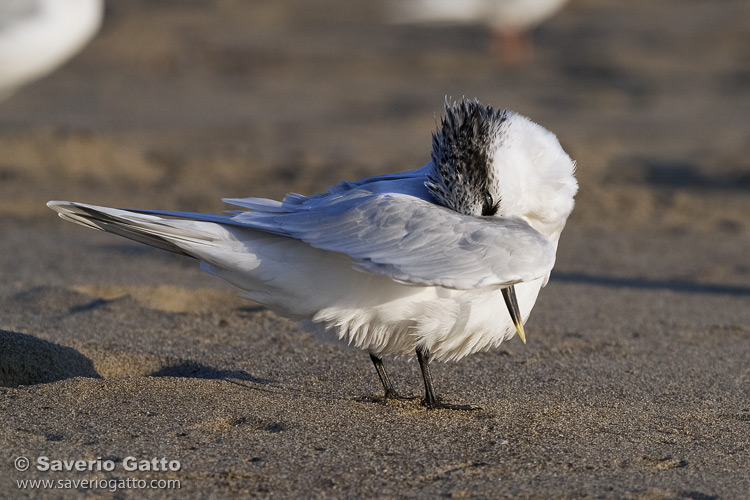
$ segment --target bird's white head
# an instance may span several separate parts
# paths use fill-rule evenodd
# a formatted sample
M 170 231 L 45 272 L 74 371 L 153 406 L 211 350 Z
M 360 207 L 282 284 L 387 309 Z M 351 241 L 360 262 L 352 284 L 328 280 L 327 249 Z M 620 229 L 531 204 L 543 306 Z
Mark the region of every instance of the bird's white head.
M 520 218 L 556 242 L 574 205 L 574 197 L 578 188 L 574 175 L 576 165 L 563 150 L 554 134 L 527 118 L 507 110 L 497 111 L 474 100 L 463 99 L 452 103 L 446 101 L 445 115 L 438 131 L 433 134 L 432 167 L 425 185 L 438 203 L 448 208 L 467 215 Z

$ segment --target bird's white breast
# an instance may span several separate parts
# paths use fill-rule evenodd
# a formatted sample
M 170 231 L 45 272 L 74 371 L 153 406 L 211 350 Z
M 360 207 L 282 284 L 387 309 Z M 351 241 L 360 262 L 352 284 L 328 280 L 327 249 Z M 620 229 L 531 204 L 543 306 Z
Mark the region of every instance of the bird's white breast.
M 404 285 L 388 280 L 376 284 L 370 281 L 358 290 L 365 292 L 351 297 L 346 307 L 339 304 L 321 309 L 304 321 L 304 325 L 324 338 L 337 339 L 380 356 L 412 356 L 417 346 L 426 347 L 436 360 L 453 361 L 473 353 L 490 349 L 513 337 L 516 331 L 505 304 L 500 288 L 488 287 L 471 290 L 454 290 L 441 287 Z M 516 293 L 524 322 L 528 318 L 544 279 L 531 282 L 516 284 Z M 391 291 L 393 300 L 386 299 Z

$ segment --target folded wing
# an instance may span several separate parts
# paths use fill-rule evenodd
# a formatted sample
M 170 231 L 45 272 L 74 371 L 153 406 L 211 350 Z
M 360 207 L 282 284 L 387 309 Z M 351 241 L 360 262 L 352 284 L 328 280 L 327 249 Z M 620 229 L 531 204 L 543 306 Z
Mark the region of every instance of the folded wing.
M 373 194 L 369 191 L 354 189 L 341 194 L 320 199 L 315 205 L 284 213 L 255 211 L 241 212 L 231 218 L 234 223 L 301 240 L 316 248 L 344 253 L 352 257 L 359 270 L 388 276 L 397 281 L 462 289 L 494 285 L 507 285 L 546 276 L 554 265 L 555 249 L 546 238 L 523 221 L 491 217 L 476 217 L 463 215 L 414 196 L 398 193 Z
M 223 252 L 235 267 L 241 252 L 253 253 L 253 240 L 269 233 L 301 241 L 315 248 L 349 255 L 356 270 L 389 277 L 399 282 L 462 289 L 469 289 L 493 285 L 509 285 L 546 276 L 554 265 L 555 249 L 546 238 L 523 221 L 493 217 L 466 216 L 414 196 L 401 193 L 380 193 L 354 188 L 291 206 L 269 205 L 270 210 L 262 210 L 263 203 L 253 203 L 258 209 L 228 215 L 116 209 L 66 202 L 50 202 L 50 207 L 58 211 L 63 218 L 91 227 L 104 230 L 161 248 L 206 260 L 206 248 L 232 249 L 229 254 Z M 211 266 L 222 267 L 222 263 L 211 249 Z M 231 241 L 242 241 L 242 245 L 235 245 Z

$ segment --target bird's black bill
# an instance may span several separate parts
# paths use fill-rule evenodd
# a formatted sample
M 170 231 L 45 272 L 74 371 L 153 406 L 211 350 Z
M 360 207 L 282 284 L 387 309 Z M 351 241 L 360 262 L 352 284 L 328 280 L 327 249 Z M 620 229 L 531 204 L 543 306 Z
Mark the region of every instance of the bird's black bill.
M 509 311 L 511 318 L 519 336 L 525 345 L 526 342 L 525 331 L 524 331 L 522 319 L 515 292 L 514 285 L 501 290 L 507 307 Z

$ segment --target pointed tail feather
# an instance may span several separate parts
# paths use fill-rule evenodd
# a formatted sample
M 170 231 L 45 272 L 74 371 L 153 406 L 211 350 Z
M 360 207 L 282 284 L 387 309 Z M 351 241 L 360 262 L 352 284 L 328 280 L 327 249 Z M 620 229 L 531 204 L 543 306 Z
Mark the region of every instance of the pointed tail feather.
M 210 230 L 200 231 L 201 227 L 212 223 L 166 218 L 123 210 L 65 201 L 50 201 L 46 205 L 57 212 L 62 219 L 87 227 L 112 233 L 158 248 L 180 254 L 194 257 L 196 256 L 188 250 L 196 245 L 211 245 L 216 239 Z

